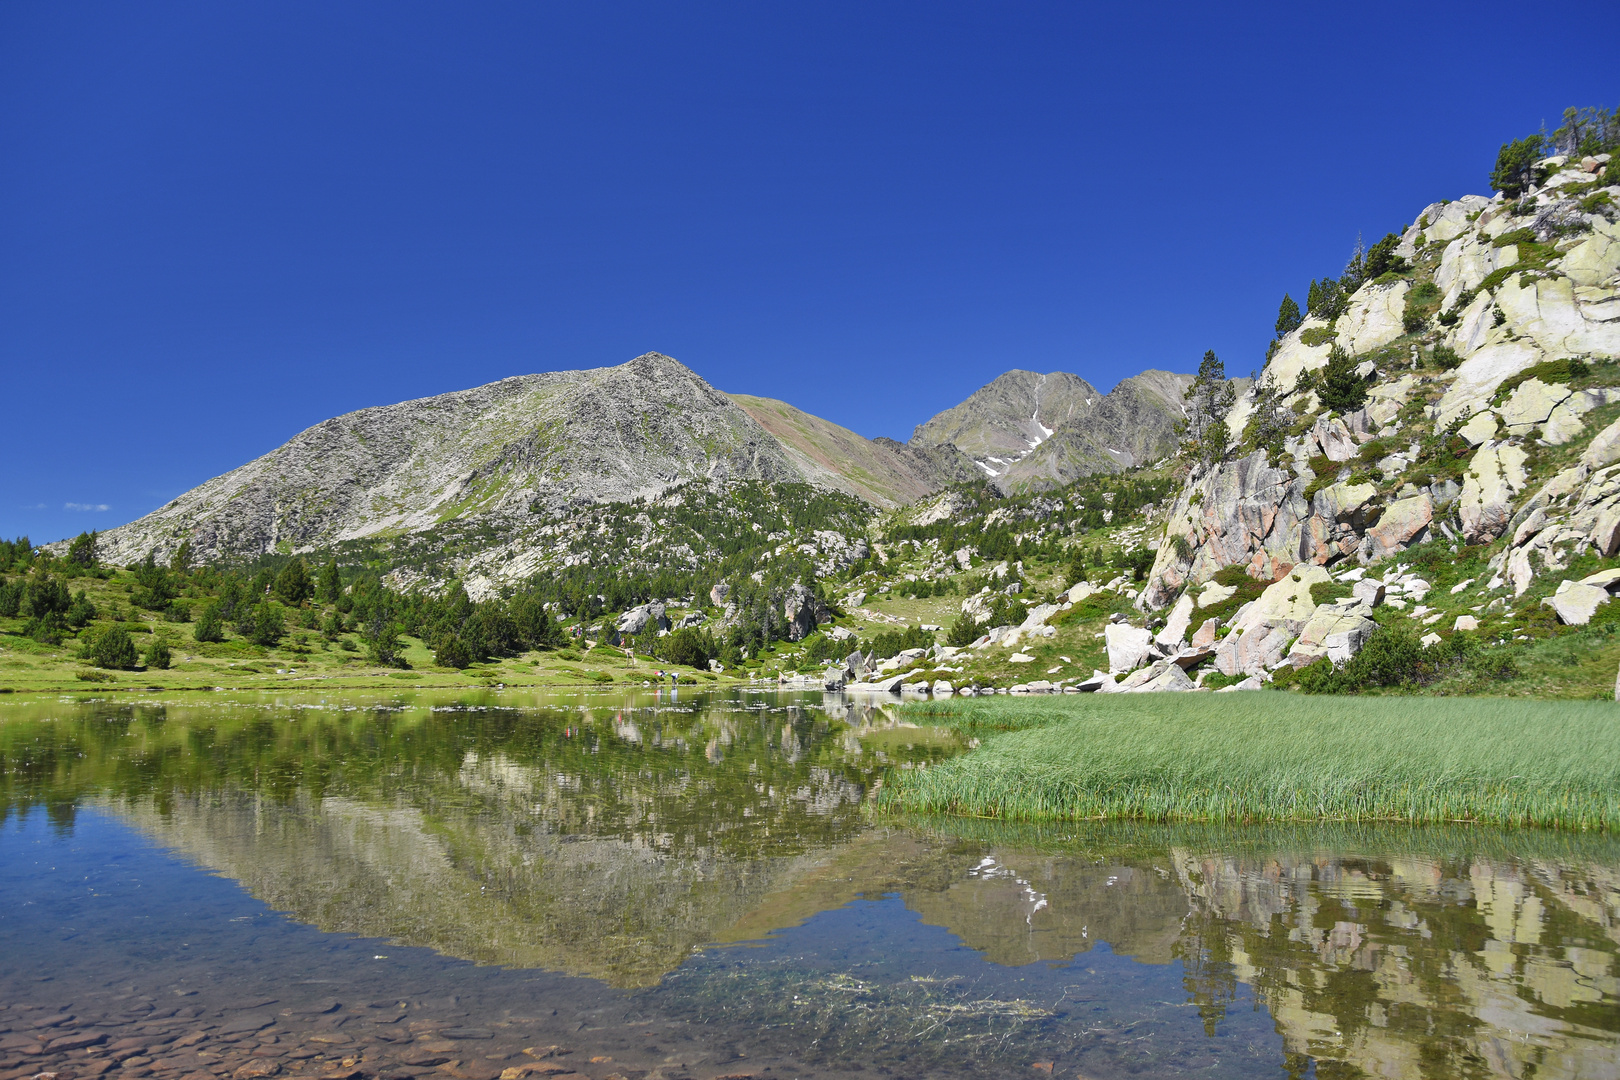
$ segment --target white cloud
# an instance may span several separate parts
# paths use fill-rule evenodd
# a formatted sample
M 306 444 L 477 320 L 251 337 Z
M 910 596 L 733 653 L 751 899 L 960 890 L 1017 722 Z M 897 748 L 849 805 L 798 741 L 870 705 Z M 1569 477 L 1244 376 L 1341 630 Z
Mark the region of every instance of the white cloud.
M 64 504 L 64 510 L 71 511 L 101 512 L 110 510 L 109 504 L 94 504 L 70 502 Z

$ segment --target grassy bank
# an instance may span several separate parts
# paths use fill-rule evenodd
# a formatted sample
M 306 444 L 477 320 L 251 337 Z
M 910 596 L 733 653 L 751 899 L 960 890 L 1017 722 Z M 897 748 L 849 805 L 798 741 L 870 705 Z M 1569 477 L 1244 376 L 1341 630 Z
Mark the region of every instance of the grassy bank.
M 908 721 L 946 726 L 982 745 L 935 768 L 891 774 L 878 798 L 889 809 L 914 813 L 967 815 L 1025 821 L 1105 819 L 1213 822 L 1311 821 L 1442 823 L 1460 822 L 1610 830 L 1620 828 L 1620 705 L 1592 702 L 1409 698 L 1308 698 L 1295 695 L 1246 693 L 1227 695 L 1165 695 L 1041 698 L 969 698 L 911 704 L 901 710 Z

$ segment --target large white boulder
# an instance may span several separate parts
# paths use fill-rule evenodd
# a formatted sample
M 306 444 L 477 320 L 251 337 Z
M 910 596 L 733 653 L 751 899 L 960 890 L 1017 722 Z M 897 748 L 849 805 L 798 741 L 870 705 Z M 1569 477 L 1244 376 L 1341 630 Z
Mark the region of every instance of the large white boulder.
M 1591 235 L 1564 256 L 1560 268 L 1577 286 L 1597 287 L 1614 283 L 1614 279 L 1620 275 L 1620 225 L 1612 224 L 1602 217 L 1593 218 L 1593 230 Z
M 1472 446 L 1476 447 L 1495 438 L 1499 428 L 1499 420 L 1494 410 L 1486 409 L 1475 413 L 1459 429 L 1458 434 Z
M 1473 217 L 1491 206 L 1491 200 L 1483 196 L 1471 195 L 1458 200 L 1434 204 L 1425 209 L 1419 220 L 1425 238 L 1431 243 L 1447 241 L 1473 230 L 1475 223 Z
M 1312 430 L 1312 435 L 1321 448 L 1323 453 L 1331 462 L 1342 463 L 1355 458 L 1359 451 L 1359 446 L 1347 425 L 1337 417 L 1321 417 Z
M 1496 303 L 1506 316 L 1509 325 L 1518 333 L 1529 336 L 1545 352 L 1555 355 L 1620 355 L 1620 310 L 1605 318 L 1591 318 L 1575 295 L 1575 283 L 1566 277 L 1540 278 L 1520 286 L 1523 275 L 1511 275 L 1496 293 Z
M 1151 652 L 1152 635 L 1149 630 L 1126 623 L 1114 623 L 1105 627 L 1105 639 L 1111 674 L 1133 670 L 1145 664 Z
M 1377 523 L 1365 533 L 1373 542 L 1373 556 L 1386 555 L 1403 548 L 1427 529 L 1433 520 L 1433 502 L 1426 491 L 1416 496 L 1396 501 L 1387 507 Z
M 1528 478 L 1525 469 L 1526 453 L 1517 446 L 1502 444 L 1487 444 L 1479 449 L 1472 458 L 1460 499 L 1459 514 L 1465 539 L 1472 545 L 1493 540 L 1504 532 L 1511 516 L 1509 512 L 1514 496 L 1525 487 Z
M 1502 267 L 1515 265 L 1518 261 L 1518 253 L 1515 244 L 1496 248 L 1489 239 L 1470 234 L 1453 240 L 1442 253 L 1441 263 L 1435 274 L 1435 283 L 1443 295 L 1442 310 L 1449 310 L 1463 292 L 1478 288 L 1489 274 Z
M 1195 689 L 1194 683 L 1185 673 L 1181 667 L 1173 663 L 1167 663 L 1161 671 L 1148 681 L 1138 686 L 1131 688 L 1131 692 L 1185 692 Z
M 1620 420 L 1619 418 L 1592 439 L 1583 453 L 1579 463 L 1591 470 L 1601 469 L 1620 460 Z
M 1510 435 L 1527 436 L 1536 428 L 1545 423 L 1555 408 L 1571 395 L 1571 389 L 1565 384 L 1548 384 L 1534 377 L 1519 384 L 1500 408 L 1500 414 Z
M 1298 329 L 1287 334 L 1282 338 L 1277 350 L 1266 364 L 1265 369 L 1275 380 L 1278 387 L 1285 393 L 1292 391 L 1301 373 L 1320 369 L 1326 365 L 1331 351 L 1330 344 L 1306 345 L 1300 337 L 1305 334 L 1326 329 L 1328 324 L 1325 320 L 1307 317 Z
M 1559 586 L 1555 594 L 1543 602 L 1553 608 L 1561 621 L 1567 625 L 1583 625 L 1588 624 L 1598 608 L 1609 601 L 1609 594 L 1606 588 L 1565 580 Z
M 1319 606 L 1302 630 L 1290 650 L 1289 655 L 1316 658 L 1329 655 L 1329 642 L 1334 642 L 1335 661 L 1346 659 L 1357 651 L 1376 627 L 1376 623 L 1366 615 L 1368 607 L 1358 600 L 1348 600 Z
M 1313 565 L 1298 565 L 1264 591 L 1258 599 L 1245 610 L 1234 624 L 1235 628 L 1246 632 L 1261 625 L 1286 626 L 1296 635 L 1311 617 L 1316 607 L 1310 592 L 1313 585 L 1331 583 L 1332 577 L 1324 567 Z
M 1178 647 L 1182 644 L 1191 621 L 1195 605 L 1192 595 L 1188 592 L 1183 594 L 1174 606 L 1167 619 L 1165 627 L 1157 634 L 1155 639 L 1160 646 L 1168 648 Z

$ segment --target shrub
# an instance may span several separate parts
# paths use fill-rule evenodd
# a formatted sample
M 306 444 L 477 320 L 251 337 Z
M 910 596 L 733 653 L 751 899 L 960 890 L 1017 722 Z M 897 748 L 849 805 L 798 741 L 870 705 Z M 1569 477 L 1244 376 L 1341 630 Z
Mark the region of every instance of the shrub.
M 1363 278 L 1378 283 L 1388 283 L 1381 280 L 1387 277 L 1395 279 L 1407 272 L 1409 268 L 1405 259 L 1394 252 L 1400 241 L 1400 237 L 1392 231 L 1376 243 L 1366 253 L 1363 269 Z
M 917 627 L 909 627 L 902 631 L 886 631 L 878 634 L 865 646 L 864 650 L 873 654 L 876 659 L 890 658 L 907 649 L 926 648 L 935 644 L 932 634 Z
M 659 652 L 661 659 L 671 663 L 700 668 L 707 666 L 710 659 L 718 657 L 719 649 L 711 634 L 696 628 L 689 627 L 674 631 L 659 641 Z M 824 635 L 816 634 L 810 637 L 822 639 L 810 645 L 811 659 L 822 660 L 836 658 L 826 652 L 839 653 L 839 643 Z
M 206 604 L 199 615 L 193 630 L 193 638 L 199 642 L 221 642 L 225 640 L 224 621 L 221 612 L 221 604 L 217 599 Z
M 55 614 L 59 615 L 66 612 L 71 605 L 71 597 L 65 584 L 47 574 L 42 573 L 28 581 L 24 595 L 23 606 L 28 614 L 37 618 Z
M 13 618 L 18 615 L 24 598 L 25 586 L 21 580 L 10 582 L 0 580 L 0 617 Z
M 1336 337 L 1336 331 L 1330 327 L 1313 327 L 1302 332 L 1300 339 L 1303 344 L 1312 347 L 1317 347 L 1332 342 Z
M 97 562 L 97 532 L 82 532 L 71 542 L 66 557 L 67 561 L 76 565 L 87 568 L 95 566 Z
M 467 668 L 472 661 L 469 651 L 458 635 L 451 634 L 441 639 L 435 650 L 435 662 L 440 666 L 453 668 L 458 670 Z
M 275 645 L 285 633 L 285 620 L 279 605 L 266 601 L 256 604 L 251 610 L 251 626 L 247 636 L 256 644 L 267 647 Z
M 1016 600 L 1003 594 L 997 594 L 992 597 L 989 606 L 989 626 L 1019 625 L 1028 618 L 1028 607 L 1020 600 Z
M 1299 689 L 1312 694 L 1351 694 L 1375 687 L 1413 686 L 1419 678 L 1432 671 L 1434 661 L 1442 658 L 1438 655 L 1428 656 L 1415 631 L 1401 623 L 1380 627 L 1371 634 L 1360 652 L 1340 667 L 1324 658 L 1301 670 L 1298 679 Z
M 74 597 L 66 613 L 65 620 L 68 624 L 76 628 L 83 627 L 98 615 L 97 607 L 88 598 L 84 591 L 80 590 Z
M 1450 347 L 1438 344 L 1430 355 L 1430 361 L 1441 370 L 1453 370 L 1462 363 L 1462 358 Z
M 985 627 L 964 612 L 955 622 L 947 633 L 946 644 L 958 648 L 969 646 L 985 633 Z
M 116 625 L 103 630 L 90 645 L 89 657 L 98 668 L 129 670 L 136 666 L 137 656 L 134 645 L 127 631 L 121 626 Z
M 1367 380 L 1356 374 L 1357 360 L 1335 345 L 1327 364 L 1322 371 L 1322 379 L 1318 394 L 1322 405 L 1331 411 L 1343 414 L 1354 412 L 1362 407 L 1366 401 L 1368 390 Z
M 144 654 L 143 661 L 146 667 L 150 669 L 168 669 L 171 665 L 171 649 L 165 640 L 159 637 L 154 637 Z

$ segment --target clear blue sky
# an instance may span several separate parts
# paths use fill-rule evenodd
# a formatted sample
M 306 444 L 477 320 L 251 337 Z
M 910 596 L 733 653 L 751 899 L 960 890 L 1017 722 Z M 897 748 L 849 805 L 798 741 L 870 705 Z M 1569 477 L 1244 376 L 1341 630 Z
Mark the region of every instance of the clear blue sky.
M 1518 4 L 1160 5 L 1008 4 L 72 3 L 0 4 L 0 369 L 7 448 L 0 476 L 0 534 L 45 540 L 128 521 L 331 415 L 537 371 L 617 364 L 650 349 L 675 355 L 724 390 L 780 397 L 865 434 L 908 438 L 913 426 L 1009 368 L 1075 371 L 1103 388 L 1145 367 L 1191 370 L 1207 347 L 1243 375 L 1259 365 L 1281 294 L 1340 268 L 1358 231 L 1372 241 L 1440 198 L 1481 191 L 1499 143 L 1556 121 L 1564 105 L 1616 104 L 1620 4 L 1574 2 L 1548 12 Z

